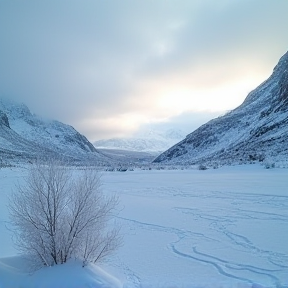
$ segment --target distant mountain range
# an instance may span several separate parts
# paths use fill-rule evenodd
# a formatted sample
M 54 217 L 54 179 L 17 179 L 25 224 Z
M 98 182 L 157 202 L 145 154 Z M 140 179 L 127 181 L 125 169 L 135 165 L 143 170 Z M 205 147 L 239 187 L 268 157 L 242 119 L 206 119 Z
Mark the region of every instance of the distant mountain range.
M 198 128 L 184 139 L 163 153 L 154 160 L 155 163 L 177 164 L 184 165 L 182 164 L 217 163 L 225 164 L 236 163 L 248 163 L 258 161 L 288 161 L 288 51 L 279 61 L 272 74 L 267 80 L 249 94 L 243 103 L 238 107 L 225 115 L 212 120 Z
M 26 105 L 13 102 L 7 99 L 0 99 L 0 162 L 14 163 L 31 161 L 37 158 L 43 159 L 48 158 L 55 158 L 69 161 L 74 164 L 81 163 L 99 164 L 107 162 L 107 158 L 98 152 L 94 146 L 88 141 L 86 137 L 77 132 L 73 127 L 54 120 L 45 120 L 38 116 L 31 113 Z
M 109 149 L 122 150 L 142 152 L 146 152 L 154 154 L 158 154 L 166 150 L 173 145 L 183 139 L 185 135 L 182 131 L 174 129 L 169 129 L 165 131 L 159 131 L 151 129 L 139 132 L 135 137 L 125 138 L 115 138 L 104 140 L 99 140 L 93 143 L 97 149 Z
M 115 138 L 104 140 L 100 140 L 93 143 L 97 149 L 109 149 L 122 150 L 142 152 L 147 152 L 155 154 L 158 154 L 164 151 L 176 143 L 183 139 L 186 135 L 182 131 L 174 129 L 169 129 L 165 131 L 158 131 L 150 129 L 151 130 L 140 131 L 135 137 L 125 138 Z

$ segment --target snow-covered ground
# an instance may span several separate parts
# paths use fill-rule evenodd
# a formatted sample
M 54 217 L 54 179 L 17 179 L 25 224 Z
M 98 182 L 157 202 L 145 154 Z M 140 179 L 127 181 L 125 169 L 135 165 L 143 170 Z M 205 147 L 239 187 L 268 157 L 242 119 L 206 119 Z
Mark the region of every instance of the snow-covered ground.
M 145 171 L 139 170 L 123 172 L 103 172 L 102 180 L 104 192 L 118 194 L 121 202 L 118 220 L 122 225 L 123 245 L 115 254 L 100 265 L 105 271 L 119 279 L 124 288 L 141 287 L 233 287 L 241 288 L 255 287 L 288 287 L 288 169 L 264 169 L 263 166 L 249 165 L 219 168 L 204 171 L 194 170 L 155 170 Z M 7 197 L 17 181 L 21 182 L 25 169 L 16 168 L 10 169 L 0 169 L 0 259 L 0 287 L 45 287 L 49 288 L 78 287 L 113 287 L 118 285 L 116 280 L 91 266 L 84 270 L 74 263 L 61 267 L 46 268 L 29 275 L 23 274 L 23 266 L 21 258 L 8 258 L 16 255 L 9 233 L 5 226 L 7 219 Z

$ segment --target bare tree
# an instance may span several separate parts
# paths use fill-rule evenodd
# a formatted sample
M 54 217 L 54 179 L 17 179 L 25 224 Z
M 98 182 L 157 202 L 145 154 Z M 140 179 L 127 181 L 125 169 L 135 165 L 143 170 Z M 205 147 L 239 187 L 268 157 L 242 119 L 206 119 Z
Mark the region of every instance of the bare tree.
M 81 259 L 84 267 L 88 262 L 96 262 L 113 252 L 120 244 L 119 230 L 115 225 L 109 229 L 110 223 L 118 203 L 117 196 L 108 197 L 101 191 L 99 174 L 91 170 L 74 171 L 52 162 L 47 165 L 36 164 L 30 169 L 24 185 L 18 186 L 16 192 L 12 193 L 9 206 L 10 210 L 10 217 L 17 246 L 21 252 L 31 255 L 36 262 L 46 266 L 61 264 L 72 258 Z

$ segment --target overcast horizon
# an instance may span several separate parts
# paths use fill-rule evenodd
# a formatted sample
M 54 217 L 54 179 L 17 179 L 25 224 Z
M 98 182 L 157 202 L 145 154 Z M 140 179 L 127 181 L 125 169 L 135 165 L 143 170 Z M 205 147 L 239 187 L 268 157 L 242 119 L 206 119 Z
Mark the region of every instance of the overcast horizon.
M 241 104 L 249 93 L 270 76 L 279 59 L 288 49 L 288 39 L 286 30 L 288 26 L 288 0 L 220 0 L 140 1 L 126 0 L 120 1 L 78 0 L 26 0 L 0 0 L 0 96 L 24 103 L 36 114 L 72 125 L 92 142 L 101 139 L 120 137 L 128 137 L 144 129 L 180 129 L 186 133 L 190 133 L 205 122 L 234 108 Z

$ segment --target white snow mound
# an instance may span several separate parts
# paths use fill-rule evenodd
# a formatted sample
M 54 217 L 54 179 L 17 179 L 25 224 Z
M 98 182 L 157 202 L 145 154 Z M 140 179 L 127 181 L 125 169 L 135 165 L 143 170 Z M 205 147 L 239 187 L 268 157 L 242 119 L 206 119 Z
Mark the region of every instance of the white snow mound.
M 93 264 L 90 264 L 83 268 L 80 261 L 70 261 L 64 264 L 40 269 L 34 272 L 29 272 L 29 264 L 22 256 L 14 256 L 16 257 L 0 258 L 0 287 L 3 288 L 19 287 L 24 288 L 96 288 L 119 288 L 123 286 L 121 284 L 117 279 L 110 275 L 100 268 Z

